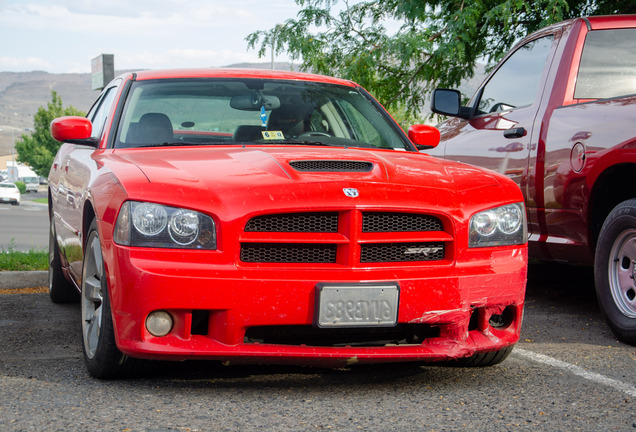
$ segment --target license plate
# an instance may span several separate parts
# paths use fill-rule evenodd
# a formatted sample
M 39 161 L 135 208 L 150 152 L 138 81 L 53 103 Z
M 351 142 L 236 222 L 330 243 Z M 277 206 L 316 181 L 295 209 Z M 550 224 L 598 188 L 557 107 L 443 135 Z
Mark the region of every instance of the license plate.
M 371 326 L 384 327 L 391 327 L 397 324 L 399 298 L 399 287 L 396 283 L 378 284 L 325 284 L 317 284 L 317 295 L 316 326 L 323 328 L 346 327 L 367 327 Z

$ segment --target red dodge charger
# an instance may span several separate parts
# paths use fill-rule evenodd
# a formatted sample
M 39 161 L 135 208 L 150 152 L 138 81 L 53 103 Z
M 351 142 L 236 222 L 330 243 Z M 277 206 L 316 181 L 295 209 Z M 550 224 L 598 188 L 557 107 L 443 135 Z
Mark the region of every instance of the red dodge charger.
M 520 189 L 509 179 L 496 173 L 418 153 L 418 148 L 438 145 L 439 131 L 425 125 L 413 125 L 406 134 L 368 92 L 353 82 L 318 75 L 256 70 L 206 69 L 132 72 L 114 79 L 103 91 L 86 117 L 64 117 L 51 122 L 51 134 L 62 143 L 49 174 L 50 232 L 50 296 L 54 302 L 80 301 L 84 357 L 90 375 L 108 379 L 133 373 L 144 359 L 212 359 L 235 362 L 319 365 L 333 367 L 372 362 L 451 361 L 466 365 L 493 365 L 505 359 L 519 338 L 527 272 L 526 214 Z

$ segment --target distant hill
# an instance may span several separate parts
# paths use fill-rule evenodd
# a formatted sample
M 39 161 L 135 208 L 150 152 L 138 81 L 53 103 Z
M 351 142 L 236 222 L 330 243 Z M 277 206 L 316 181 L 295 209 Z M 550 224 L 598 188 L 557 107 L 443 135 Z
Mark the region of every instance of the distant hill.
M 12 136 L 16 140 L 21 136 L 25 129 L 33 127 L 33 117 L 40 106 L 46 106 L 51 99 L 51 90 L 57 91 L 62 100 L 63 106 L 72 106 L 83 111 L 88 111 L 100 92 L 91 89 L 91 77 L 90 73 L 82 74 L 53 74 L 41 71 L 33 72 L 0 72 L 0 156 L 10 154 L 12 146 Z M 483 68 L 479 68 L 475 75 L 466 86 L 462 86 L 462 90 L 470 96 L 483 77 Z M 269 69 L 272 64 L 268 63 L 240 63 L 225 66 L 229 68 L 258 68 Z M 276 70 L 294 70 L 298 68 L 289 63 L 278 62 L 274 64 Z M 117 76 L 122 71 L 116 71 Z
M 21 136 L 25 129 L 33 127 L 33 117 L 39 107 L 46 106 L 51 100 L 51 90 L 57 91 L 62 100 L 63 106 L 72 106 L 87 113 L 100 92 L 91 89 L 91 77 L 90 73 L 82 74 L 53 74 L 42 71 L 34 71 L 32 72 L 0 72 L 0 156 L 10 154 L 12 145 L 12 136 L 16 140 Z M 272 65 L 268 63 L 241 63 L 226 66 L 236 68 L 262 68 L 269 69 Z M 273 66 L 279 70 L 292 70 L 294 66 L 289 63 L 277 63 Z M 122 72 L 116 71 L 115 76 Z
M 39 107 L 47 105 L 51 100 L 51 90 L 56 91 L 60 96 L 64 106 L 71 105 L 80 110 L 87 111 L 99 93 L 91 89 L 91 74 L 52 74 L 40 71 L 22 73 L 0 72 L 0 155 L 11 153 L 12 133 L 16 139 L 21 136 L 25 128 L 33 128 L 33 116 Z

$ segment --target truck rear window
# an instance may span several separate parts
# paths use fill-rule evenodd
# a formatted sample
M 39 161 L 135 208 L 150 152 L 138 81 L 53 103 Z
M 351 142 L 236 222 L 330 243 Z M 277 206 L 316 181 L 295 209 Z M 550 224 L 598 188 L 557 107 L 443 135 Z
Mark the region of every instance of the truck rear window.
M 636 94 L 636 43 L 636 28 L 624 29 L 597 30 L 588 33 L 583 50 L 574 95 L 574 99 L 601 99 Z

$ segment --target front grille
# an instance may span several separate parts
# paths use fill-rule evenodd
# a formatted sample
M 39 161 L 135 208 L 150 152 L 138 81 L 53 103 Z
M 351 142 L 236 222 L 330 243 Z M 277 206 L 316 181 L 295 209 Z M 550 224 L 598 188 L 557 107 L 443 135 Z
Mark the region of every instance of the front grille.
M 375 263 L 402 263 L 440 261 L 448 258 L 448 250 L 452 250 L 453 235 L 443 229 L 454 225 L 440 217 L 419 213 L 376 211 L 361 211 L 353 209 L 344 211 L 302 212 L 260 215 L 251 218 L 246 224 L 240 239 L 240 261 L 247 263 L 295 263 L 336 264 L 348 266 Z
M 393 243 L 365 244 L 361 245 L 361 257 L 360 262 L 365 263 L 400 262 L 427 261 L 443 260 L 444 256 L 444 243 L 440 242 L 432 243 L 426 242 L 424 243 Z
M 318 233 L 327 232 L 337 232 L 338 226 L 338 214 L 335 212 L 327 212 L 323 213 L 297 213 L 281 214 L 257 216 L 249 220 L 245 228 L 245 232 L 314 232 Z
M 325 160 L 305 160 L 301 161 L 290 161 L 290 166 L 298 171 L 309 172 L 370 172 L 373 168 L 373 163 L 365 161 Z
M 328 244 L 289 244 L 267 243 L 247 243 L 241 245 L 241 261 L 246 262 L 277 263 L 336 263 L 336 245 Z
M 362 232 L 400 232 L 423 231 L 442 231 L 443 227 L 441 221 L 436 217 L 424 214 L 404 213 L 380 212 L 365 212 L 363 215 L 363 223 Z
M 351 328 L 325 329 L 315 328 L 311 326 L 262 326 L 246 328 L 244 343 L 274 344 L 279 345 L 297 346 L 301 345 L 321 347 L 333 347 L 346 346 L 369 347 L 404 345 L 420 345 L 428 338 L 440 336 L 440 328 L 424 324 L 399 324 L 395 327 Z

